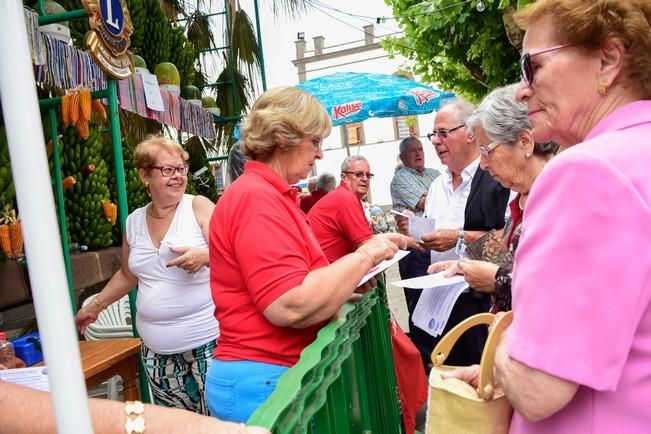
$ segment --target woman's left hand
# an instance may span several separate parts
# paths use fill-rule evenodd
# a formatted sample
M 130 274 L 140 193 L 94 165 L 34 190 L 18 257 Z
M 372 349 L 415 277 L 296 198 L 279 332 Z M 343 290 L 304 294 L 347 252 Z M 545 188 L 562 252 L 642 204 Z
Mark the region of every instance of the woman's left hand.
M 170 247 L 171 252 L 182 254 L 179 257 L 171 261 L 167 265 L 167 267 L 171 267 L 176 266 L 184 270 L 189 273 L 193 273 L 199 270 L 200 268 L 208 263 L 208 253 L 207 249 L 196 248 L 192 247 Z
M 460 271 L 460 274 L 464 274 L 464 278 L 471 288 L 481 292 L 491 293 L 495 293 L 495 276 L 498 269 L 498 265 L 486 261 L 470 260 L 465 260 L 459 261 L 457 265 Z

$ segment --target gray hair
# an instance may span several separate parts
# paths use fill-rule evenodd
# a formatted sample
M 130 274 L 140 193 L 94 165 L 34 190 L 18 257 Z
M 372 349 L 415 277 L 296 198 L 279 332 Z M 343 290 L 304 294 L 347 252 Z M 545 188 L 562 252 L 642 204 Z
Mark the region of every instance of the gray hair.
M 335 188 L 336 184 L 336 178 L 331 173 L 325 172 L 321 174 L 317 177 L 316 185 L 317 189 L 326 191 L 330 191 Z
M 467 124 L 468 118 L 472 115 L 475 110 L 475 106 L 467 102 L 462 99 L 458 98 L 458 99 L 447 102 L 442 105 L 439 109 L 440 112 L 444 108 L 448 107 L 454 110 L 452 114 L 454 119 L 458 125 Z
M 485 97 L 477 109 L 468 119 L 466 123 L 469 132 L 474 134 L 476 128 L 481 127 L 491 141 L 512 145 L 516 143 L 519 136 L 524 130 L 531 130 L 532 126 L 528 118 L 527 103 L 516 100 L 515 95 L 518 84 L 513 84 L 506 86 L 497 88 Z
M 399 144 L 399 153 L 400 155 L 404 155 L 407 151 L 407 147 L 410 143 L 415 142 L 421 143 L 419 138 L 415 136 L 411 135 L 402 139 Z
M 364 161 L 368 163 L 368 160 L 362 155 L 351 155 L 353 156 L 349 156 L 344 159 L 341 165 L 341 172 L 349 171 L 348 170 L 350 166 L 350 164 L 354 162 L 355 161 Z

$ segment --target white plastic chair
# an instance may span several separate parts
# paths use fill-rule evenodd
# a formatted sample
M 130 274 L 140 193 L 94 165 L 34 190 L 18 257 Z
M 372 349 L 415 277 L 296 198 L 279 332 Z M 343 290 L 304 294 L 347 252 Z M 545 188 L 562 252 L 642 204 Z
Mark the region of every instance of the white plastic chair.
M 92 324 L 88 325 L 84 334 L 86 340 L 96 340 L 116 338 L 124 338 L 133 337 L 133 333 L 131 323 L 131 315 L 128 295 L 126 295 L 110 305 L 103 311 L 98 316 L 97 320 Z M 119 389 L 121 380 L 119 376 L 115 376 L 106 382 L 107 386 L 107 398 L 113 400 L 119 400 Z M 94 295 L 92 295 L 83 302 L 82 307 L 93 301 Z

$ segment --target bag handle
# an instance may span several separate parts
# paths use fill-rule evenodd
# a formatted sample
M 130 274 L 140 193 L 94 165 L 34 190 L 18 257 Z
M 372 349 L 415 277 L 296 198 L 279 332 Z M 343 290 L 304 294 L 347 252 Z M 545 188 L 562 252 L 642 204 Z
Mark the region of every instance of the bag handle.
M 443 336 L 434 349 L 431 355 L 432 364 L 436 367 L 441 367 L 449 355 L 453 346 L 454 346 L 459 338 L 469 329 L 478 325 L 490 325 L 494 322 L 495 315 L 488 313 L 480 313 L 467 318 L 454 327 Z
M 495 318 L 489 334 L 481 357 L 479 378 L 478 383 L 478 393 L 481 398 L 485 400 L 492 400 L 494 393 L 494 362 L 496 350 L 504 331 L 512 323 L 513 317 L 513 311 L 509 311 Z
M 483 313 L 474 315 L 466 319 L 458 324 L 447 333 L 439 342 L 434 349 L 431 355 L 431 359 L 434 367 L 441 367 L 449 355 L 452 348 L 463 333 L 473 327 L 480 325 L 492 325 L 481 358 L 480 366 L 478 394 L 484 400 L 491 400 L 494 394 L 494 378 L 493 373 L 495 352 L 503 331 L 511 324 L 513 316 L 512 310 L 498 317 L 490 313 Z

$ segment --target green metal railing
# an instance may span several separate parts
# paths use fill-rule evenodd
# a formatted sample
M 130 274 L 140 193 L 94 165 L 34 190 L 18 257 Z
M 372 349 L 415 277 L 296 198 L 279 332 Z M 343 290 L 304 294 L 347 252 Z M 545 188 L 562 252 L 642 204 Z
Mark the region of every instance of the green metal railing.
M 247 423 L 251 425 L 267 427 L 275 434 L 317 433 L 322 434 L 334 433 L 341 434 L 366 433 L 382 434 L 398 434 L 403 432 L 390 339 L 390 320 L 384 285 L 382 281 L 375 290 L 365 295 L 361 302 L 344 304 L 337 319 L 320 330 L 315 341 L 303 350 L 299 362 L 282 376 L 275 390 L 265 403 L 256 410 Z
M 108 98 L 108 118 L 110 125 L 115 172 L 117 197 L 120 227 L 124 234 L 128 213 L 128 205 L 126 193 L 126 182 L 123 162 L 122 143 L 118 110 L 117 85 L 115 80 L 107 77 L 107 89 L 91 92 L 91 99 Z M 39 99 L 40 108 L 47 111 L 53 145 L 53 154 L 55 171 L 54 178 L 55 193 L 57 201 L 59 214 L 58 216 L 61 234 L 63 252 L 73 313 L 76 312 L 76 299 L 74 291 L 70 254 L 67 236 L 67 224 L 64 205 L 62 185 L 62 176 L 60 168 L 60 148 L 57 137 L 57 123 L 55 110 L 61 103 L 61 97 Z M 39 25 L 49 24 L 74 19 L 87 18 L 87 13 L 85 9 L 80 9 L 58 14 L 46 15 L 44 8 L 44 0 L 39 0 L 37 4 L 39 15 Z M 141 399 L 145 402 L 151 402 L 146 373 L 139 357 L 139 380 Z M 135 318 L 136 312 L 136 288 L 130 290 L 129 297 L 132 317 Z M 135 338 L 140 336 L 133 320 L 132 328 Z

